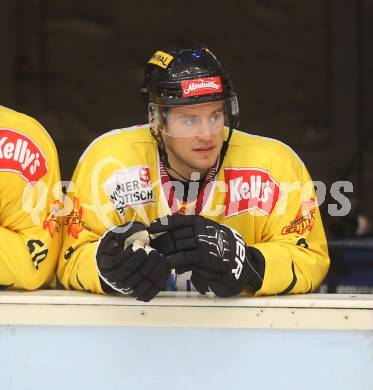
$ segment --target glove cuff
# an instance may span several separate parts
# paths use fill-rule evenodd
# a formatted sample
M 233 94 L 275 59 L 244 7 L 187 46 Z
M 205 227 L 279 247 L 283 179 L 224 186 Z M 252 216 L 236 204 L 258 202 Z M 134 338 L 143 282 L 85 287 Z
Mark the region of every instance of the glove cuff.
M 99 274 L 99 279 L 101 287 L 104 293 L 109 294 L 117 293 L 119 292 L 115 290 L 103 280 L 101 276 Z
M 263 255 L 257 248 L 248 246 L 250 247 L 246 247 L 246 257 L 252 269 L 252 271 L 247 282 L 246 283 L 245 287 L 249 292 L 254 293 L 262 287 L 265 270 L 265 259 Z

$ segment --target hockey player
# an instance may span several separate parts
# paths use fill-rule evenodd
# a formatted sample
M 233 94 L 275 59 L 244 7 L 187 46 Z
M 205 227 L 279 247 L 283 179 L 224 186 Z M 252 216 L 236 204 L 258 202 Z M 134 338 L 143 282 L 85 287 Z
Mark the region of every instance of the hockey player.
M 258 295 L 315 292 L 327 273 L 329 262 L 326 242 L 312 182 L 303 163 L 289 147 L 277 141 L 243 133 L 237 130 L 239 113 L 237 99 L 230 77 L 213 54 L 205 48 L 156 51 L 148 63 L 142 93 L 147 103 L 149 124 L 111 131 L 95 140 L 81 157 L 72 180 L 75 191 L 70 194 L 73 211 L 64 233 L 63 251 L 59 263 L 58 276 L 65 287 L 102 293 L 115 291 L 135 296 L 139 300 L 149 301 L 160 291 L 165 289 L 184 290 L 195 289 L 204 295 L 209 290 L 221 297 L 233 296 L 245 291 Z
M 43 127 L 33 118 L 7 108 L 0 106 L 0 288 L 9 288 L 33 290 L 41 287 L 54 286 L 56 281 L 55 272 L 61 245 L 59 210 L 61 206 L 60 176 L 57 153 L 53 142 Z

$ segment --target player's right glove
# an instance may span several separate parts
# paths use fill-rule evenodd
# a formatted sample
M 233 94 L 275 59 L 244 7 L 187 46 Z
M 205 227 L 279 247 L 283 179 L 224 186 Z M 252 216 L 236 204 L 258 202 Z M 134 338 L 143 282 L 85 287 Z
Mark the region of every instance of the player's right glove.
M 145 226 L 139 222 L 131 222 L 125 225 L 116 227 L 106 232 L 99 243 L 96 255 L 96 261 L 102 287 L 105 292 L 117 291 L 123 294 L 132 294 L 139 300 L 144 301 L 148 301 L 152 299 L 157 295 L 159 291 L 166 289 L 166 284 L 170 271 L 168 264 L 163 255 L 153 248 L 149 246 L 150 238 Z
M 151 245 L 167 257 L 169 263 L 179 274 L 192 270 L 191 280 L 195 288 L 202 294 L 206 293 L 209 289 L 220 297 L 228 297 L 236 295 L 242 292 L 244 288 L 254 292 L 261 288 L 264 271 L 264 258 L 258 250 L 246 246 L 240 234 L 235 230 L 198 215 L 173 215 L 156 220 L 150 225 L 149 230 L 152 238 Z

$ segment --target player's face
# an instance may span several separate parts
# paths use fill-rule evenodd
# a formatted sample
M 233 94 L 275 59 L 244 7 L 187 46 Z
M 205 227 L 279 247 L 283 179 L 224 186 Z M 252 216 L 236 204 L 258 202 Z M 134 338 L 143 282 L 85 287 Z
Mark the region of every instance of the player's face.
M 199 172 L 203 177 L 209 169 L 215 165 L 224 141 L 224 109 L 223 102 L 212 102 L 208 103 L 188 106 L 176 107 L 172 108 L 168 113 L 167 118 L 167 128 L 163 136 L 171 167 L 187 178 L 194 172 Z

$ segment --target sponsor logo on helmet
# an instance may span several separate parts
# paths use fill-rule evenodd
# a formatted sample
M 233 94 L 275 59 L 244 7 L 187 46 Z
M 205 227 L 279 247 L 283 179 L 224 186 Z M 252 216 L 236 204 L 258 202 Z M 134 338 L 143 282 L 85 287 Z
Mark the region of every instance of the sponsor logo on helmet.
M 218 93 L 222 93 L 222 87 L 221 78 L 219 76 L 215 77 L 201 78 L 190 80 L 186 80 L 181 82 L 183 97 L 188 97 L 209 94 Z
M 301 235 L 308 230 L 311 231 L 313 227 L 315 219 L 315 199 L 311 198 L 310 200 L 302 202 L 299 210 L 294 220 L 290 222 L 290 225 L 283 228 L 281 233 L 284 235 L 292 233 L 297 233 Z
M 28 183 L 36 182 L 47 173 L 47 166 L 45 158 L 38 146 L 29 138 L 25 135 L 14 130 L 4 129 L 0 129 L 0 171 L 6 171 L 19 173 Z
M 227 217 L 241 213 L 250 210 L 258 210 L 262 214 L 267 215 L 271 213 L 279 198 L 280 192 L 280 188 L 278 184 L 267 171 L 256 168 L 224 168 L 225 181 L 227 188 L 225 215 Z
M 154 193 L 150 178 L 150 170 L 148 166 L 136 166 L 116 171 L 104 184 L 104 189 L 109 197 L 118 213 L 123 214 L 126 208 L 135 205 L 141 205 L 155 202 Z
M 150 60 L 147 62 L 149 63 L 157 65 L 165 69 L 166 68 L 167 68 L 169 64 L 173 59 L 174 57 L 169 54 L 162 51 L 156 51 L 158 52 L 154 53 Z

